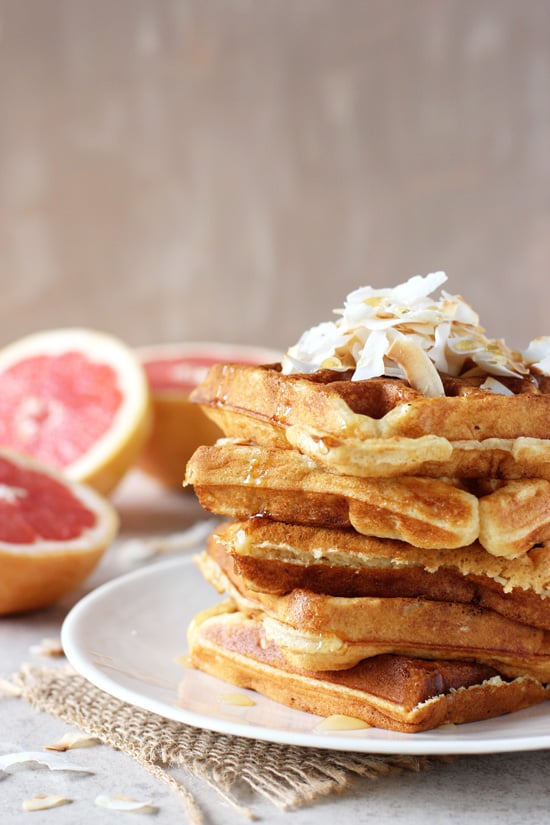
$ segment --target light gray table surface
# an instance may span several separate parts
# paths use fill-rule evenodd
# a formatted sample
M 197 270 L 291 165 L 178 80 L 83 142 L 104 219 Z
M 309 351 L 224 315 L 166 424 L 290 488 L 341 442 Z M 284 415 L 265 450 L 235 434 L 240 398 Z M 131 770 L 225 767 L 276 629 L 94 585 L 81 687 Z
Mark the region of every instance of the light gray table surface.
M 268 802 L 250 798 L 242 800 L 262 822 L 296 825 L 331 825 L 336 820 L 353 824 L 396 821 L 405 825 L 452 823 L 517 824 L 550 822 L 550 753 L 541 751 L 454 757 L 451 761 L 434 759 L 429 770 L 389 775 L 375 781 L 359 778 L 348 792 L 290 812 L 281 811 Z M 76 751 L 79 763 L 90 767 L 93 772 L 84 776 L 61 771 L 21 768 L 9 772 L 0 782 L 0 825 L 14 825 L 28 821 L 37 825 L 63 825 L 78 822 L 88 825 L 142 821 L 145 815 L 107 811 L 93 804 L 98 793 L 126 794 L 138 798 L 150 798 L 157 810 L 151 821 L 160 825 L 187 821 L 179 799 L 167 786 L 155 779 L 129 757 L 105 745 Z M 25 616 L 0 619 L 0 676 L 6 678 L 27 662 L 50 665 L 52 661 L 30 650 L 46 637 L 58 637 L 64 616 L 78 598 L 95 586 L 125 572 L 114 545 L 82 591 L 52 608 Z M 135 473 L 125 480 L 113 498 L 123 516 L 121 538 L 181 530 L 202 515 L 193 497 L 167 492 Z M 36 711 L 23 699 L 0 695 L 0 754 L 23 750 L 39 750 L 46 744 L 58 740 L 70 727 L 43 712 Z M 204 812 L 205 823 L 235 825 L 248 821 L 219 798 L 215 791 L 187 774 L 177 774 L 194 796 Z M 74 801 L 68 805 L 42 812 L 23 812 L 21 803 L 38 792 L 65 794 Z

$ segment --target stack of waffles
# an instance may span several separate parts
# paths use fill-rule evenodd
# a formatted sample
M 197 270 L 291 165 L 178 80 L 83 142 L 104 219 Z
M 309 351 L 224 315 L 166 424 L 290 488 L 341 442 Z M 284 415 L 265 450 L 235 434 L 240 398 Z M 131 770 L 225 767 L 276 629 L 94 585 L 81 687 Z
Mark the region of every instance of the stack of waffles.
M 228 518 L 211 536 L 207 548 L 197 560 L 204 577 L 227 599 L 195 617 L 189 629 L 190 659 L 196 667 L 236 685 L 254 689 L 279 702 L 323 716 L 346 715 L 378 727 L 410 732 L 496 716 L 546 700 L 550 693 L 550 339 L 537 339 L 523 355 L 510 351 L 502 341 L 487 340 L 472 309 L 459 296 L 428 297 L 446 278 L 438 272 L 388 290 L 361 289 L 349 296 L 337 322 L 322 324 L 305 334 L 280 363 L 266 366 L 215 365 L 193 396 L 226 435 L 214 445 L 197 449 L 185 474 L 205 509 Z

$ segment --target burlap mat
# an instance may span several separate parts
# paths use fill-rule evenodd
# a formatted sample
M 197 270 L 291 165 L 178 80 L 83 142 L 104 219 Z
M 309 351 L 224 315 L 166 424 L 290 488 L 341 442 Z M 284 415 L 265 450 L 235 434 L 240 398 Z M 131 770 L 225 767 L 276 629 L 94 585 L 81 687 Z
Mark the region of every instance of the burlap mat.
M 203 822 L 203 815 L 194 797 L 170 771 L 176 768 L 182 768 L 207 783 L 244 816 L 255 819 L 251 811 L 239 802 L 240 793 L 258 794 L 280 808 L 288 810 L 312 803 L 320 797 L 344 791 L 357 776 L 375 778 L 402 770 L 419 770 L 430 766 L 426 757 L 386 756 L 323 750 L 270 743 L 216 733 L 166 719 L 123 702 L 101 691 L 71 669 L 63 667 L 37 667 L 25 666 L 12 680 L 22 696 L 37 708 L 50 714 L 132 757 L 150 773 L 172 787 L 182 800 L 188 819 L 194 825 Z

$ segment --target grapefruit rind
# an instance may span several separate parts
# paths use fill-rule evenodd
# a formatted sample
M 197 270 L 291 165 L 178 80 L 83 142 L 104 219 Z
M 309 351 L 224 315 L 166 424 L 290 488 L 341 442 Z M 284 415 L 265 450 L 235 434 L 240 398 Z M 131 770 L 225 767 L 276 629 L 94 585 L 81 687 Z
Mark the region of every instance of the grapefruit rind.
M 150 390 L 153 412 L 153 425 L 149 438 L 145 443 L 137 462 L 140 469 L 166 487 L 181 490 L 186 463 L 198 446 L 214 443 L 224 433 L 203 412 L 198 405 L 191 403 L 188 399 L 190 390 L 200 379 L 207 368 L 203 365 L 186 376 L 194 378 L 181 387 L 159 387 L 150 381 Z M 177 361 L 184 359 L 206 361 L 210 364 L 232 361 L 258 364 L 279 362 L 282 354 L 272 349 L 243 345 L 234 345 L 211 342 L 191 342 L 162 344 L 139 348 L 135 351 L 144 368 L 150 363 Z
M 70 480 L 62 472 L 54 470 L 33 459 L 10 450 L 0 449 L 0 457 L 17 466 L 30 469 L 63 485 L 84 507 L 95 515 L 95 525 L 84 529 L 79 537 L 66 540 L 38 540 L 28 544 L 0 541 L 0 615 L 25 612 L 50 606 L 61 598 L 81 585 L 97 565 L 105 551 L 113 543 L 119 528 L 119 517 L 113 506 L 100 494 L 90 487 Z M 62 520 L 64 512 L 54 513 Z
M 69 351 L 81 352 L 92 362 L 109 366 L 115 371 L 122 400 L 111 425 L 81 457 L 62 468 L 64 473 L 72 480 L 90 485 L 104 495 L 109 494 L 135 462 L 151 431 L 152 423 L 152 413 L 148 382 L 143 369 L 133 350 L 117 338 L 106 333 L 80 328 L 65 328 L 34 333 L 11 344 L 0 350 L 0 373 L 30 357 L 42 355 L 61 355 Z M 17 449 L 27 452 L 24 445 L 8 445 Z

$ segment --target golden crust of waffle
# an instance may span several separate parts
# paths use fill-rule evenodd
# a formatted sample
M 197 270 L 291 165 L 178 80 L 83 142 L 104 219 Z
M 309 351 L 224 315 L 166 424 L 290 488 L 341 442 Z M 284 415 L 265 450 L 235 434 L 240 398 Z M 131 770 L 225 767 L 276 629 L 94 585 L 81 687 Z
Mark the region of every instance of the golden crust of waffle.
M 438 436 L 371 438 L 367 439 L 342 437 L 313 432 L 296 424 L 286 430 L 287 445 L 297 449 L 331 471 L 364 477 L 411 475 L 434 477 L 484 478 L 510 479 L 535 477 L 550 480 L 550 439 L 520 437 L 513 439 L 491 438 L 476 440 L 449 441 Z M 226 424 L 224 432 L 230 436 L 240 431 Z M 249 438 L 264 443 L 255 431 L 250 427 Z
M 206 552 L 241 592 L 262 591 L 275 596 L 285 595 L 296 589 L 305 589 L 334 596 L 417 597 L 439 601 L 453 601 L 472 604 L 491 609 L 516 621 L 550 630 L 550 599 L 540 596 L 550 596 L 550 551 L 541 551 L 533 563 L 528 556 L 511 560 L 490 556 L 477 542 L 461 551 L 414 550 L 402 542 L 362 536 L 351 530 L 341 530 L 282 524 L 264 519 L 251 520 L 223 525 L 211 534 Z
M 234 364 L 213 365 L 203 382 L 193 391 L 192 400 L 207 407 L 231 410 L 284 427 L 299 424 L 338 435 L 345 433 L 351 436 L 372 437 L 439 435 L 451 441 L 493 438 L 512 439 L 524 436 L 543 439 L 550 437 L 550 395 L 545 381 L 541 386 L 528 379 L 500 379 L 515 393 L 511 396 L 495 394 L 479 388 L 484 378 L 458 378 L 444 377 L 445 396 L 427 399 L 401 379 L 383 377 L 353 382 L 348 373 L 323 370 L 307 375 L 282 375 L 279 365 L 257 366 Z
M 479 498 L 479 542 L 493 554 L 514 558 L 529 552 L 533 547 L 542 546 L 550 552 L 550 482 L 542 479 L 507 480 L 507 482 Z
M 420 548 L 462 548 L 479 539 L 488 552 L 512 557 L 521 555 L 548 538 L 550 519 L 550 481 L 517 480 L 513 496 L 507 495 L 505 486 L 480 498 L 451 481 L 422 477 L 362 478 L 327 472 L 309 458 L 294 450 L 281 450 L 221 439 L 215 446 L 199 448 L 188 463 L 185 482 L 192 485 L 203 507 L 218 514 L 238 518 L 260 515 L 288 523 L 336 527 L 353 527 L 361 534 L 401 540 Z M 512 497 L 514 501 L 514 515 L 503 520 L 503 511 Z M 508 535 L 507 528 L 512 520 L 514 529 Z
M 548 698 L 548 689 L 535 680 L 523 677 L 506 682 L 491 668 L 471 662 L 449 661 L 425 661 L 416 658 L 392 655 L 371 658 L 345 671 L 308 672 L 291 668 L 275 645 L 267 640 L 260 623 L 240 614 L 221 610 L 214 614 L 207 612 L 196 617 L 189 628 L 190 659 L 194 666 L 210 674 L 242 688 L 251 688 L 276 701 L 324 717 L 340 714 L 361 719 L 372 726 L 411 733 L 432 729 L 446 723 L 456 724 L 489 718 L 530 706 Z
M 495 477 L 550 477 L 550 382 L 518 379 L 502 379 L 515 394 L 511 396 L 499 395 L 478 388 L 483 378 L 443 378 L 447 395 L 439 398 L 425 398 L 401 379 L 375 378 L 364 381 L 351 381 L 346 373 L 322 370 L 311 375 L 282 375 L 278 365 L 259 367 L 245 365 L 214 365 L 192 396 L 227 435 L 277 447 L 293 446 L 335 471 L 362 476 L 415 474 L 428 476 Z
M 248 444 L 220 441 L 215 446 L 199 448 L 187 464 L 186 483 L 192 484 L 202 506 L 218 514 L 240 518 L 252 515 L 264 515 L 280 521 L 325 526 L 354 526 L 359 532 L 404 540 L 415 546 L 432 547 L 459 547 L 469 544 L 478 537 L 477 498 L 448 482 L 428 478 L 362 479 L 325 472 L 309 459 L 293 450 L 276 450 Z
M 383 653 L 395 653 L 430 659 L 462 659 L 480 662 L 496 668 L 500 673 L 510 677 L 528 675 L 545 683 L 550 682 L 550 633 L 506 618 L 494 612 L 469 605 L 395 598 L 385 599 L 328 597 L 306 591 L 293 591 L 286 606 L 280 597 L 268 603 L 284 621 L 266 612 L 249 614 L 262 617 L 266 635 L 275 642 L 292 665 L 313 670 L 347 669 L 365 658 Z
M 296 589 L 283 596 L 248 590 L 243 593 L 211 557 L 203 554 L 197 561 L 204 577 L 220 591 L 229 595 L 242 614 L 256 617 L 262 621 L 266 637 L 274 642 L 292 666 L 310 670 L 347 669 L 363 659 L 385 653 L 395 653 L 430 659 L 463 659 L 475 661 L 494 667 L 501 673 L 512 677 L 528 675 L 546 682 L 550 680 L 550 631 L 513 621 L 491 610 L 468 604 L 399 597 L 382 598 L 370 597 L 337 597 L 302 589 Z

